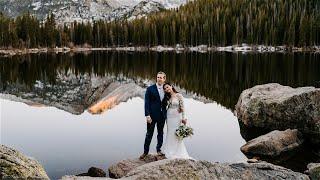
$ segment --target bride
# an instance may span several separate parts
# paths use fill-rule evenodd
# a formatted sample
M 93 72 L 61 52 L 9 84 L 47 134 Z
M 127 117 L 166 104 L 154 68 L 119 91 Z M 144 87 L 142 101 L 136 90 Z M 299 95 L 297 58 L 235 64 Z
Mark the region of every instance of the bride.
M 166 119 L 167 128 L 166 139 L 163 150 L 165 154 L 165 156 L 169 159 L 179 158 L 186 159 L 194 159 L 189 156 L 189 155 L 186 149 L 184 142 L 176 136 L 175 132 L 181 123 L 186 124 L 187 120 L 185 116 L 185 113 L 183 97 L 180 93 L 178 93 L 172 85 L 166 82 L 163 86 L 165 92 L 164 103 L 164 107 L 168 108 L 167 109 L 167 121 Z

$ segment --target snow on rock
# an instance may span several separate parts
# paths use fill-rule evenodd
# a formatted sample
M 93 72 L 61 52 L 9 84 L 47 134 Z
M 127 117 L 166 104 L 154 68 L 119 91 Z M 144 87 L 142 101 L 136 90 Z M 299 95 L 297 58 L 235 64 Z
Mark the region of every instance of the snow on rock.
M 40 9 L 42 4 L 41 5 L 41 1 L 36 2 L 32 3 L 33 8 L 34 6 L 33 10 L 36 11 Z

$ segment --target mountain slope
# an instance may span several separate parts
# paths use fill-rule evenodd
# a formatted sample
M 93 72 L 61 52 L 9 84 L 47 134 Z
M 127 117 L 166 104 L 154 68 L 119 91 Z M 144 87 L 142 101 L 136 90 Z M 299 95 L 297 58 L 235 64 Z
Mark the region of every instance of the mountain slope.
M 22 0 L 24 1 L 16 0 L 0 0 L 0 11 L 6 15 L 10 17 L 16 17 L 24 13 L 29 12 L 34 15 L 39 19 L 44 19 L 50 11 L 55 15 L 56 19 L 59 24 L 68 23 L 75 21 L 80 21 L 105 20 L 111 20 L 123 18 L 135 19 L 136 18 L 142 17 L 150 13 L 159 11 L 163 9 L 175 8 L 187 2 L 184 0 Z
M 136 5 L 132 7 L 124 6 L 118 8 L 112 11 L 109 15 L 109 16 L 108 20 L 125 19 L 132 20 L 138 18 L 140 18 L 146 16 L 151 13 L 158 12 L 165 9 L 165 6 L 162 4 L 158 2 L 154 1 L 141 1 Z

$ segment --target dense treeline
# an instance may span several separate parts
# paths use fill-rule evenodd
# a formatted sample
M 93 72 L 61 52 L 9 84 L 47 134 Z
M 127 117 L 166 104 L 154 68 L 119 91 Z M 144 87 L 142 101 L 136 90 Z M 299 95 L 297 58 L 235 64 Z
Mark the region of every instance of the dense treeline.
M 61 40 L 58 36 L 62 34 L 57 27 L 55 21 L 54 16 L 48 16 L 44 23 L 42 23 L 33 16 L 28 13 L 14 19 L 8 18 L 1 14 L 0 15 L 0 46 L 5 47 L 40 47 L 38 46 L 44 47 L 56 45 L 61 45 Z
M 253 44 L 276 45 L 301 46 L 299 47 L 320 45 L 320 0 L 194 0 L 179 9 L 162 11 L 143 18 L 132 21 L 120 20 L 111 22 L 101 21 L 96 21 L 92 23 L 79 23 L 75 22 L 70 25 L 57 26 L 53 15 L 49 15 L 45 21 L 41 22 L 28 13 L 14 19 L 8 18 L 1 14 L 0 17 L 0 46 L 5 47 L 46 47 L 78 45 L 88 44 L 95 47 L 116 46 L 129 46 L 133 45 L 140 46 L 169 45 L 181 44 L 191 46 L 206 44 L 210 46 L 220 45 L 221 46 L 244 43 Z

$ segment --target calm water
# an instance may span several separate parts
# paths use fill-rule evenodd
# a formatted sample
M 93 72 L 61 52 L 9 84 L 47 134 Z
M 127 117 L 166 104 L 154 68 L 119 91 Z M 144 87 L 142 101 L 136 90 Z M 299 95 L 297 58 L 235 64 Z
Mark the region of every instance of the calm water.
M 166 71 L 169 81 L 192 93 L 206 97 L 210 103 L 206 103 L 190 98 L 186 98 L 186 109 L 190 125 L 195 129 L 195 136 L 186 140 L 186 145 L 191 156 L 197 159 L 224 162 L 245 161 L 246 157 L 238 149 L 246 142 L 241 136 L 237 119 L 233 114 L 233 109 L 242 91 L 255 85 L 274 82 L 295 87 L 302 86 L 320 86 L 320 54 L 283 54 L 279 53 L 249 54 L 221 53 L 163 53 L 149 52 L 133 53 L 105 52 L 95 52 L 90 54 L 43 54 L 0 58 L 0 89 L 2 93 L 9 93 L 19 96 L 36 91 L 34 85 L 38 82 L 55 85 L 58 74 L 69 72 L 76 75 L 88 74 L 99 77 L 113 76 L 115 81 L 119 76 L 134 79 L 152 80 L 158 70 Z M 86 172 L 89 167 L 94 166 L 105 169 L 121 159 L 135 157 L 141 154 L 146 129 L 143 108 L 143 99 L 135 97 L 99 115 L 93 115 L 86 111 L 78 116 L 54 107 L 34 105 L 4 99 L 0 99 L 1 107 L 1 143 L 15 148 L 27 155 L 34 157 L 43 164 L 48 174 L 54 180 L 66 174 L 75 174 Z M 151 148 L 155 151 L 155 137 Z

